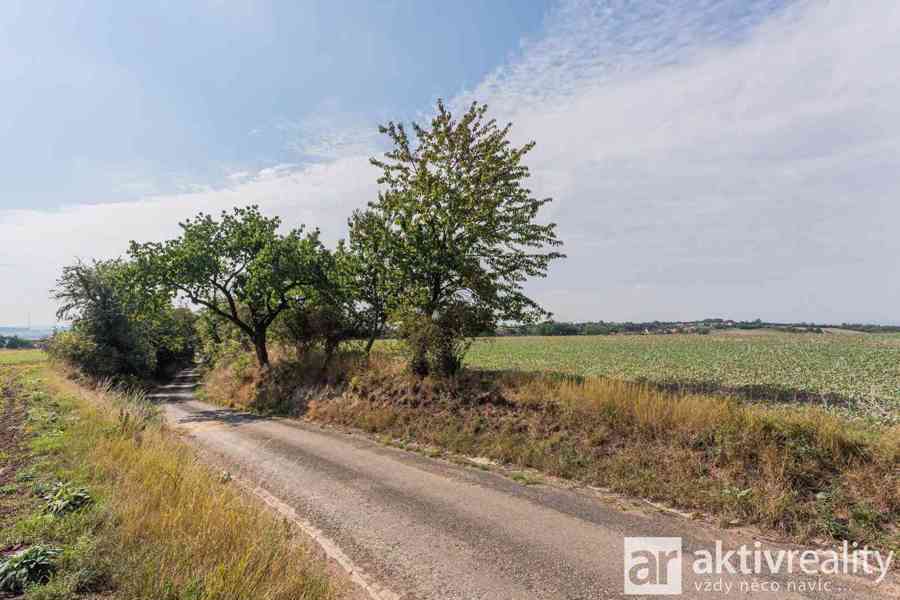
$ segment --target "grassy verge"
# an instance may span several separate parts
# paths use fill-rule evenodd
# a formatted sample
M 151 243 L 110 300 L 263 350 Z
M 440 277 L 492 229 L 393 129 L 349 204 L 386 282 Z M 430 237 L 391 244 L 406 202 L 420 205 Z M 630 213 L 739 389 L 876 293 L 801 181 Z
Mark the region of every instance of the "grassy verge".
M 210 400 L 297 414 L 322 422 L 341 425 L 472 456 L 488 457 L 513 467 L 523 467 L 718 516 L 723 524 L 756 524 L 798 540 L 851 540 L 896 549 L 900 546 L 900 428 L 876 428 L 807 406 L 775 407 L 743 404 L 734 398 L 666 392 L 655 387 L 600 378 L 470 371 L 450 381 L 412 378 L 397 362 L 383 358 L 366 367 L 353 362 L 335 366 L 327 386 L 315 386 L 315 370 L 285 361 L 264 378 L 246 366 L 217 369 L 207 377 L 207 393 Z
M 0 368 L 4 402 L 3 412 L 20 423 L 15 441 L 10 438 L 2 464 L 4 480 L 11 480 L 0 516 L 2 561 L 29 552 L 44 562 L 45 573 L 23 588 L 27 598 L 73 598 L 99 595 L 133 599 L 192 599 L 197 598 L 258 599 L 333 598 L 336 594 L 332 582 L 289 527 L 198 461 L 191 449 L 163 429 L 152 407 L 136 398 L 109 391 L 91 391 L 76 385 L 46 365 Z
M 46 361 L 47 357 L 46 353 L 42 350 L 35 349 L 15 350 L 10 350 L 2 349 L 0 352 L 0 365 L 16 365 L 38 363 Z

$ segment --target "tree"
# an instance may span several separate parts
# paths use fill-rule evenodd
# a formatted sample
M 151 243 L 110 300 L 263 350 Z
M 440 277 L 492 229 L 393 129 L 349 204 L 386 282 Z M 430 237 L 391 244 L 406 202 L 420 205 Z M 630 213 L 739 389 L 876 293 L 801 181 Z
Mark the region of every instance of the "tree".
M 367 341 L 365 349 L 368 354 L 378 336 L 382 335 L 386 326 L 391 312 L 396 308 L 395 301 L 403 286 L 398 271 L 393 265 L 387 252 L 390 241 L 391 231 L 390 224 L 385 222 L 383 212 L 371 210 L 355 210 L 348 221 L 349 231 L 349 243 L 345 252 L 342 246 L 338 251 L 344 255 L 344 263 L 349 271 L 359 305 L 357 309 L 360 314 L 362 325 L 366 332 Z
M 64 268 L 54 290 L 54 296 L 60 303 L 56 318 L 72 321 L 72 331 L 55 335 L 49 348 L 51 352 L 64 359 L 77 365 L 89 374 L 99 377 L 116 377 L 124 375 L 147 377 L 155 371 L 160 360 L 187 353 L 190 342 L 181 333 L 174 310 L 168 298 L 143 291 L 133 285 L 136 276 L 135 265 L 124 260 L 108 260 L 89 263 L 77 262 Z
M 304 352 L 314 345 L 321 344 L 324 352 L 323 372 L 327 368 L 335 352 L 342 341 L 365 336 L 367 332 L 365 321 L 366 313 L 360 309 L 356 281 L 357 272 L 355 258 L 347 252 L 345 244 L 341 241 L 334 252 L 323 254 L 320 264 L 320 278 L 316 285 L 310 287 L 304 303 L 284 311 L 275 324 L 275 334 L 284 341 L 293 345 L 300 352 Z
M 303 303 L 308 294 L 308 287 L 317 285 L 321 278 L 320 262 L 327 252 L 320 242 L 318 230 L 304 234 L 302 227 L 282 235 L 278 231 L 281 219 L 264 217 L 255 205 L 222 212 L 219 221 L 203 213 L 180 224 L 182 231 L 181 237 L 161 243 L 131 243 L 129 251 L 149 285 L 158 285 L 174 294 L 180 294 L 194 304 L 204 307 L 212 314 L 233 324 L 252 341 L 260 367 L 268 367 L 267 333 L 270 326 L 284 310 Z
M 375 221 L 386 225 L 384 256 L 403 284 L 398 296 L 399 318 L 412 354 L 411 367 L 421 375 L 433 370 L 446 375 L 459 369 L 466 339 L 494 326 L 501 321 L 531 322 L 550 315 L 523 292 L 522 284 L 530 277 L 545 277 L 550 262 L 564 255 L 546 249 L 562 245 L 555 235 L 556 224 L 539 224 L 535 220 L 540 209 L 552 199 L 535 199 L 524 185 L 530 171 L 521 161 L 534 146 L 533 142 L 515 148 L 508 139 L 511 124 L 503 127 L 485 116 L 488 107 L 474 103 L 457 122 L 441 101 L 428 129 L 414 123 L 415 144 L 402 125 L 391 122 L 379 129 L 390 138 L 394 148 L 381 159 L 370 160 L 383 171 L 378 181 L 383 187 L 376 201 L 369 205 Z

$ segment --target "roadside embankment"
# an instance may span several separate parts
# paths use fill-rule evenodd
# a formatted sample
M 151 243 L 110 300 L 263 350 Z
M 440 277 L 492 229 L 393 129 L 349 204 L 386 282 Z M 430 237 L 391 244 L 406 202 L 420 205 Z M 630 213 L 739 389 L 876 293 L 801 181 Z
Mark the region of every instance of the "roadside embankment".
M 383 356 L 368 364 L 347 358 L 322 373 L 299 361 L 282 360 L 264 374 L 245 363 L 220 367 L 207 374 L 207 400 L 262 412 L 299 415 L 314 421 L 359 429 L 405 444 L 490 459 L 515 467 L 529 468 L 715 517 L 722 525 L 754 524 L 794 540 L 812 541 L 847 540 L 890 548 L 900 547 L 900 427 L 876 429 L 809 406 L 764 406 L 744 404 L 735 399 L 710 395 L 672 393 L 654 387 L 607 379 L 539 374 L 468 371 L 452 379 L 420 379 L 409 375 L 401 364 Z

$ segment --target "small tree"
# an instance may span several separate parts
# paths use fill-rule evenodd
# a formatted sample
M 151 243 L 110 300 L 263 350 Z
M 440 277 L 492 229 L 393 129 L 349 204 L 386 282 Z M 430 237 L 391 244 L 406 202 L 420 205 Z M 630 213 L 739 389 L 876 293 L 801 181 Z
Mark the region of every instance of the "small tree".
M 321 278 L 315 288 L 311 288 L 304 304 L 285 310 L 275 324 L 275 334 L 295 347 L 300 354 L 320 343 L 324 351 L 323 372 L 327 368 L 341 342 L 366 335 L 366 312 L 360 309 L 357 294 L 355 258 L 347 252 L 345 244 L 341 242 L 333 253 L 323 255 L 321 263 Z
M 428 129 L 413 123 L 415 145 L 401 124 L 390 123 L 380 129 L 394 144 L 384 159 L 370 159 L 382 172 L 379 182 L 384 188 L 370 208 L 374 222 L 386 225 L 384 256 L 402 284 L 398 297 L 401 326 L 411 350 L 411 366 L 419 375 L 432 371 L 447 375 L 459 369 L 466 340 L 503 320 L 532 322 L 549 314 L 523 293 L 522 283 L 529 277 L 544 277 L 551 261 L 564 255 L 545 249 L 562 245 L 555 235 L 555 224 L 536 223 L 537 211 L 551 199 L 535 199 L 523 184 L 530 174 L 522 160 L 535 143 L 515 147 L 507 140 L 511 125 L 501 126 L 484 116 L 488 107 L 474 103 L 459 121 L 455 120 L 441 101 Z
M 218 221 L 205 213 L 181 223 L 182 236 L 163 243 L 131 243 L 130 252 L 150 285 L 159 285 L 175 294 L 179 294 L 213 314 L 232 323 L 252 341 L 260 367 L 268 367 L 267 333 L 270 326 L 284 310 L 303 303 L 308 294 L 307 287 L 316 285 L 321 278 L 320 267 L 321 258 L 327 252 L 319 241 L 318 230 L 304 234 L 302 227 L 283 235 L 279 233 L 280 219 L 264 217 L 255 205 L 223 213 Z
M 339 254 L 344 254 L 344 259 L 358 304 L 357 309 L 367 339 L 365 348 L 366 354 L 370 352 L 375 340 L 383 333 L 391 313 L 396 307 L 396 299 L 402 288 L 399 272 L 394 266 L 388 253 L 391 233 L 390 223 L 385 222 L 383 213 L 372 209 L 354 211 L 348 222 L 349 230 L 349 243 L 346 249 L 339 247 Z

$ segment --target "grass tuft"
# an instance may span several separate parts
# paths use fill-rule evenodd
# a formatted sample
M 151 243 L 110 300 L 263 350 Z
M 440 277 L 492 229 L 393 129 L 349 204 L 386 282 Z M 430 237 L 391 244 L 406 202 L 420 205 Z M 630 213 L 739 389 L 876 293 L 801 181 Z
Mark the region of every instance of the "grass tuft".
M 105 386 L 88 390 L 45 366 L 28 380 L 31 466 L 23 470 L 35 493 L 32 512 L 21 514 L 0 538 L 0 547 L 36 548 L 43 544 L 60 548 L 51 578 L 42 585 L 29 589 L 29 598 L 72 598 L 95 594 L 146 600 L 201 598 L 286 600 L 300 598 L 315 600 L 337 597 L 337 591 L 322 564 L 312 556 L 294 529 L 198 460 L 194 451 L 163 426 L 155 411 L 142 397 Z

